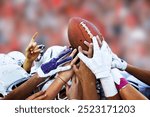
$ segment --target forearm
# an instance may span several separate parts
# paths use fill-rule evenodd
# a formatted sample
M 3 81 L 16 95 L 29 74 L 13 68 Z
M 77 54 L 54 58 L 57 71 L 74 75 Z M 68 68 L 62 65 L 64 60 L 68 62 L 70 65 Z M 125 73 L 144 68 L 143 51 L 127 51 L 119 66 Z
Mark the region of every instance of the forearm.
M 31 77 L 31 78 L 21 85 L 12 91 L 6 96 L 3 98 L 6 100 L 20 100 L 25 99 L 29 96 L 30 96 L 33 90 L 37 88 L 37 85 L 41 83 L 41 82 L 45 80 L 37 77 L 39 76 L 36 74 L 35 75 Z
M 128 64 L 127 67 L 126 71 L 137 78 L 138 79 L 147 84 L 150 85 L 150 71 L 141 69 Z
M 49 87 L 46 91 L 47 98 L 46 96 L 45 100 L 53 100 L 57 95 L 60 91 L 65 83 L 59 78 L 57 76 L 56 79 L 54 81 Z
M 120 89 L 119 93 L 122 99 L 125 100 L 147 100 L 147 98 L 132 86 L 129 84 L 127 84 L 124 88 Z
M 83 94 L 83 100 L 98 100 L 99 99 L 96 88 L 96 80 L 94 79 L 87 79 L 79 82 L 81 82 L 81 83 Z M 91 77 L 94 78 L 96 77 Z
M 34 61 L 31 61 L 26 58 L 24 64 L 23 62 L 23 66 L 24 70 L 25 70 L 29 73 L 31 69 L 33 62 Z

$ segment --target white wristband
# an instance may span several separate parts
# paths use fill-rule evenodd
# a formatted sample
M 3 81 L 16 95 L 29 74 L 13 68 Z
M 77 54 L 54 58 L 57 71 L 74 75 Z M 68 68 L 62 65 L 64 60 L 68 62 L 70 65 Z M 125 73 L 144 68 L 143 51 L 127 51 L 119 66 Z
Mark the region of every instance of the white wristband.
M 111 76 L 107 78 L 104 78 L 100 79 L 104 92 L 106 97 L 110 97 L 114 96 L 119 92 L 117 90 L 114 82 L 112 76 Z

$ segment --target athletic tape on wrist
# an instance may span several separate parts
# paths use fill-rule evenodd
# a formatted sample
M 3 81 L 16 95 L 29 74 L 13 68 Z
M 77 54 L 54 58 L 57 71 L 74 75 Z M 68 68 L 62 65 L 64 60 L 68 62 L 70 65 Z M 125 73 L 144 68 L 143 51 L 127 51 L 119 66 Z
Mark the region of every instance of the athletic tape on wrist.
M 128 83 L 128 81 L 124 78 L 120 78 L 120 84 L 116 84 L 116 88 L 119 90 L 126 86 Z
M 106 97 L 110 97 L 114 96 L 119 92 L 117 90 L 114 82 L 112 76 L 111 76 L 107 78 L 104 78 L 100 79 L 104 92 Z

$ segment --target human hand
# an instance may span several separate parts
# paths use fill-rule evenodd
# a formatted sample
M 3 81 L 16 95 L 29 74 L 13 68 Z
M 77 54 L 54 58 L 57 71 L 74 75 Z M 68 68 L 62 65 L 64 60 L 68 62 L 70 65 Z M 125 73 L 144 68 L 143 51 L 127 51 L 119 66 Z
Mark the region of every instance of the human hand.
M 67 55 L 70 53 L 71 53 L 72 50 L 69 48 L 61 52 L 58 56 L 58 57 L 52 59 L 48 62 L 41 65 L 42 66 L 38 68 L 37 72 L 40 77 L 46 77 L 51 76 L 59 72 L 68 70 L 72 67 L 69 65 L 65 66 L 61 66 L 71 61 L 73 57 L 71 56 L 68 57 Z
M 43 100 L 48 96 L 44 93 L 47 91 L 40 91 L 36 93 L 27 98 L 26 100 Z
M 64 82 L 65 81 L 67 83 L 73 75 L 74 73 L 73 69 L 71 68 L 70 70 L 64 71 L 57 74 L 59 78 L 60 76 L 61 80 L 62 78 Z M 68 65 L 72 67 L 77 61 L 78 59 L 77 55 L 71 62 L 63 66 L 68 66 Z M 74 57 L 77 51 L 75 48 L 70 55 L 70 57 Z
M 86 100 L 91 100 L 98 99 L 98 97 L 96 89 L 96 80 L 95 76 L 91 71 L 83 62 L 84 61 L 80 61 L 79 68 L 75 65 L 74 64 L 73 69 L 75 73 L 75 74 L 78 78 L 81 84 L 83 92 L 83 99 Z M 84 54 L 90 58 L 92 57 L 93 49 L 92 50 L 93 46 L 93 44 L 92 43 L 84 42 L 87 47 L 89 47 L 88 51 L 82 50 L 82 49 L 80 46 L 78 49 L 79 51 L 84 53 Z
M 32 61 L 37 60 L 35 59 L 39 56 L 41 49 L 39 49 L 39 45 L 37 45 L 37 42 L 36 44 L 35 39 L 38 34 L 37 31 L 33 36 L 30 42 L 25 51 L 25 55 L 27 60 L 31 62 L 34 62 Z
M 119 58 L 116 54 L 112 53 L 112 62 L 111 67 L 114 68 L 118 68 L 120 70 L 124 71 L 127 67 L 127 62 L 122 59 Z
M 93 44 L 93 57 L 91 58 L 89 58 L 84 55 L 83 54 L 81 51 L 78 53 L 78 57 L 84 62 L 95 75 L 97 79 L 101 78 L 105 78 L 110 76 L 111 67 L 112 59 L 112 55 L 111 51 L 109 47 L 105 41 L 102 42 L 102 47 L 100 48 L 98 44 L 97 39 L 98 38 L 94 37 L 92 38 Z
M 73 100 L 74 99 L 81 100 L 82 98 L 82 92 L 81 85 L 79 79 L 75 76 L 72 78 L 72 82 L 71 86 L 70 86 L 66 84 L 66 94 L 68 98 L 68 99 Z

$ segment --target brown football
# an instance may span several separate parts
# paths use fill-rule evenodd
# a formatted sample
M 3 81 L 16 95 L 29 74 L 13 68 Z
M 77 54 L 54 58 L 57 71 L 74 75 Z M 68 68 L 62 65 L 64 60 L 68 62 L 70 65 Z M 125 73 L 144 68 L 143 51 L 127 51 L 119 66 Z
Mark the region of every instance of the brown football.
M 85 50 L 89 49 L 88 48 L 84 43 L 84 41 L 92 42 L 92 38 L 93 36 L 97 36 L 97 34 L 100 38 L 102 36 L 100 32 L 95 25 L 88 21 L 79 17 L 74 17 L 70 19 L 68 29 L 68 35 L 69 41 L 71 45 L 74 48 L 78 48 L 76 47 L 80 46 Z M 101 40 L 102 42 L 102 39 Z

